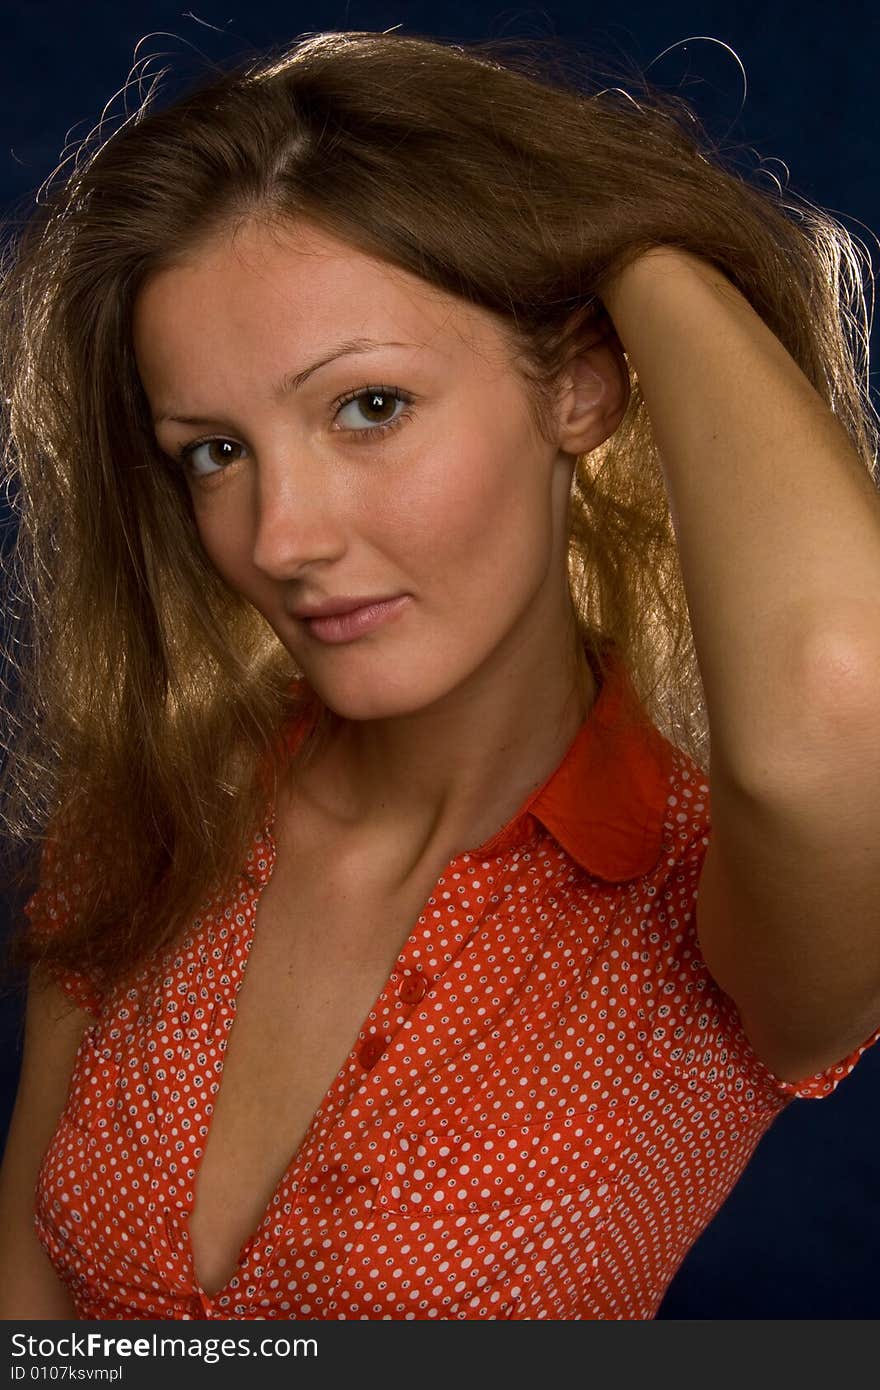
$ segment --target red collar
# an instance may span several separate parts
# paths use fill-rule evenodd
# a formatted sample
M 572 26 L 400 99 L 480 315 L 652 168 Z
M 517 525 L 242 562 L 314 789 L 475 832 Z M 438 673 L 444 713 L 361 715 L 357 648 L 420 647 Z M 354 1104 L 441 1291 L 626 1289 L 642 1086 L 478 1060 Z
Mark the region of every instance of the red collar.
M 625 668 L 615 652 L 611 652 L 609 672 L 595 702 L 556 771 L 527 800 L 508 824 L 472 853 L 477 856 L 516 847 L 528 840 L 533 832 L 532 818 L 538 819 L 578 864 L 595 876 L 610 881 L 621 881 L 644 875 L 657 863 L 661 848 L 661 836 L 671 772 L 672 746 L 648 720 Z

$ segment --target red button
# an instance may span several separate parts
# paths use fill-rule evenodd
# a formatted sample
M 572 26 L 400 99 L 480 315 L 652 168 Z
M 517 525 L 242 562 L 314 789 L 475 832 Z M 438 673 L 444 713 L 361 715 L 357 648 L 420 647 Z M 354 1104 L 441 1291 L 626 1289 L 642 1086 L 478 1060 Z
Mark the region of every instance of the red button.
M 359 1051 L 359 1058 L 361 1063 L 366 1069 L 370 1069 L 378 1061 L 385 1049 L 385 1039 L 381 1035 L 371 1034 L 363 1043 Z
M 427 983 L 423 975 L 417 972 L 405 977 L 399 986 L 398 993 L 400 1000 L 407 1004 L 417 1004 L 423 997 L 427 988 Z

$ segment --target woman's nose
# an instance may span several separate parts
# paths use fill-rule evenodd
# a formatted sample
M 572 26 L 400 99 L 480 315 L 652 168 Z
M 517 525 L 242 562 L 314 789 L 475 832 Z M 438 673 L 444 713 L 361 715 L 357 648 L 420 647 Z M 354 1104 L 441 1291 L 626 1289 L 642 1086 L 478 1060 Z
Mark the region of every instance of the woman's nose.
M 288 467 L 263 468 L 256 487 L 253 545 L 253 564 L 271 578 L 289 579 L 302 567 L 316 560 L 331 560 L 339 557 L 345 550 L 345 527 L 341 500 L 315 470 Z

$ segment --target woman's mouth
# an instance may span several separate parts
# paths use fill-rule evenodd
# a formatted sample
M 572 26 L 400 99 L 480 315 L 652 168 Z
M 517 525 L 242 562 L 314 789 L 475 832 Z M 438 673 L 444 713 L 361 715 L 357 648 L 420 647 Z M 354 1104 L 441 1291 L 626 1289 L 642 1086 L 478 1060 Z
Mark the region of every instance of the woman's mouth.
M 321 642 L 333 644 L 347 642 L 374 630 L 403 610 L 410 601 L 410 595 L 406 594 L 383 602 L 364 606 L 347 613 L 328 617 L 300 619 L 309 634 Z

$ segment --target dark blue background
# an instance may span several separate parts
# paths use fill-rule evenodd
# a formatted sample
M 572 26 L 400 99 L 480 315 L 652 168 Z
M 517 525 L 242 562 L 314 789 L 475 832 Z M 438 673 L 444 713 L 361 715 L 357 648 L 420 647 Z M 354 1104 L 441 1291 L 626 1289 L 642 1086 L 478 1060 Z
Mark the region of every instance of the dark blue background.
M 0 53 L 0 203 L 8 216 L 21 210 L 71 146 L 95 127 L 106 104 L 123 88 L 134 60 L 155 53 L 147 74 L 171 67 L 164 86 L 191 80 L 205 59 L 224 64 L 251 50 L 324 29 L 401 29 L 455 40 L 558 36 L 584 52 L 631 59 L 656 83 L 685 95 L 718 139 L 755 150 L 792 189 L 831 210 L 866 243 L 876 267 L 880 211 L 880 160 L 873 123 L 880 39 L 880 21 L 875 3 L 816 4 L 648 3 L 498 7 L 486 4 L 279 4 L 250 0 L 245 7 L 200 3 L 195 11 L 145 0 L 69 5 L 53 0 L 3 5 Z M 745 1174 L 717 1217 L 686 1258 L 661 1307 L 660 1318 L 875 1318 L 880 1316 L 880 1160 L 877 1149 L 880 1102 L 880 1048 L 874 1048 L 829 1099 L 793 1102 L 766 1135 Z M 0 1132 L 5 1133 L 19 1071 L 22 1000 L 8 995 L 0 1004 Z M 124 106 L 118 94 L 110 107 L 112 124 L 141 101 L 136 84 Z

